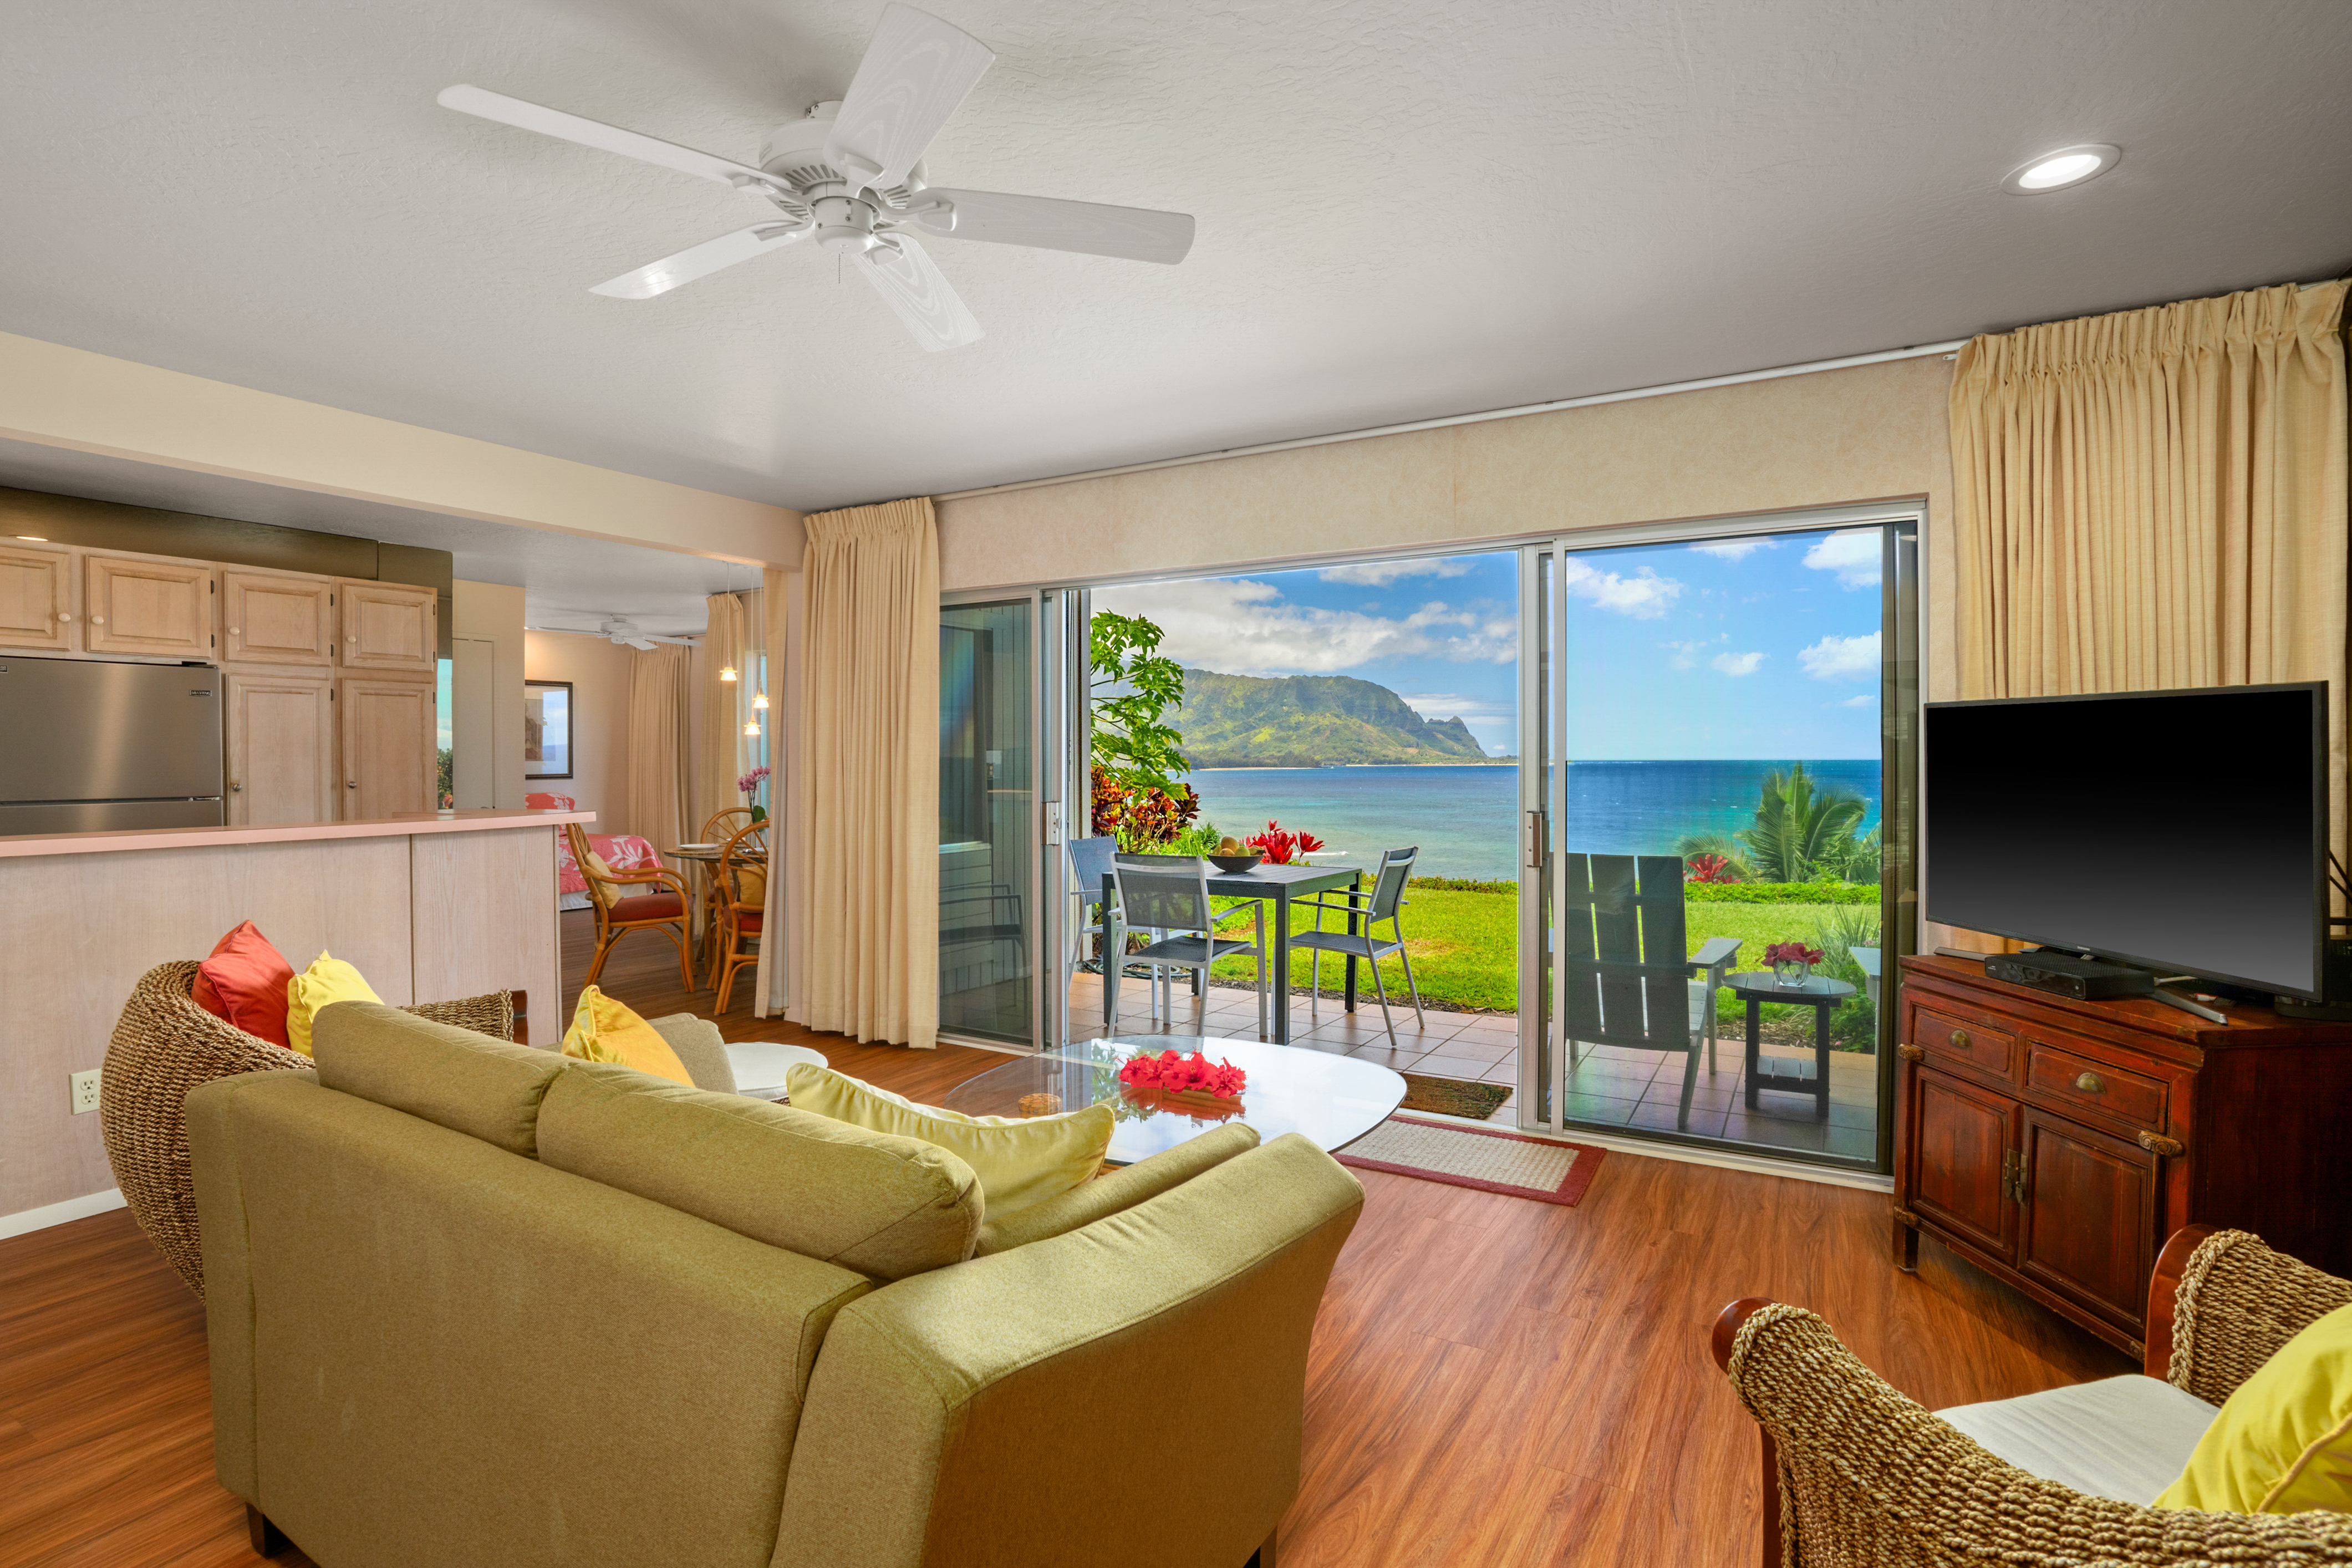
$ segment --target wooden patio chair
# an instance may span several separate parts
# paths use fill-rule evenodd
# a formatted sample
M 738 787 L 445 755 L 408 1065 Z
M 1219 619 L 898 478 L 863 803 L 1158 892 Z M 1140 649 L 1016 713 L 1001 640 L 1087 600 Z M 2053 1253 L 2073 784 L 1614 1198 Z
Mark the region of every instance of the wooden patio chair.
M 1712 938 L 1694 955 L 1687 949 L 1684 861 L 1677 856 L 1563 855 L 1565 906 L 1558 961 L 1562 964 L 1569 1068 L 1575 1068 L 1580 1043 L 1681 1054 L 1685 1059 L 1677 1128 L 1687 1128 L 1703 1041 L 1711 1076 L 1717 1071 L 1717 994 L 1741 943 L 1737 938 Z
M 699 900 L 701 942 L 706 951 L 704 973 L 716 974 L 719 943 L 718 916 L 720 902 L 717 866 L 706 863 L 702 868 Z M 735 806 L 716 811 L 705 823 L 696 841 L 723 847 L 739 830 L 753 822 L 752 813 L 748 806 Z
M 726 839 L 712 883 L 719 895 L 718 913 L 719 943 L 712 972 L 717 977 L 717 1013 L 724 1015 L 730 1004 L 733 981 L 740 967 L 757 963 L 763 924 L 768 868 L 767 824 L 750 822 Z
M 584 985 L 597 983 L 611 951 L 623 936 L 638 930 L 661 930 L 671 936 L 678 949 L 684 986 L 690 993 L 694 988 L 688 917 L 690 895 L 681 878 L 666 868 L 634 871 L 614 871 L 595 854 L 581 824 L 564 824 L 574 858 L 591 895 L 597 928 L 596 949 Z M 624 890 L 632 888 L 656 889 L 632 894 Z

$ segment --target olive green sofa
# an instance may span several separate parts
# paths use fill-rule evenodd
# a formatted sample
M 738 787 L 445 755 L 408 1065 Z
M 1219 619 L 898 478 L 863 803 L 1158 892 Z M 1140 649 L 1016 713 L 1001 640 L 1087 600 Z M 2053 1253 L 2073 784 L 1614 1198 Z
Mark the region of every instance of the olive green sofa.
M 200 1086 L 186 1101 L 204 1244 L 218 1479 L 247 1502 L 258 1550 L 290 1541 L 325 1568 L 676 1564 L 709 1568 L 1238 1568 L 1269 1550 L 1299 1478 L 1304 1371 L 1313 1320 L 1334 1260 L 1361 1209 L 1360 1184 L 1313 1143 L 1228 1128 L 990 1226 L 971 1168 L 940 1149 L 734 1095 L 695 1089 L 354 1003 L 320 1013 L 313 1071 L 252 1073 Z

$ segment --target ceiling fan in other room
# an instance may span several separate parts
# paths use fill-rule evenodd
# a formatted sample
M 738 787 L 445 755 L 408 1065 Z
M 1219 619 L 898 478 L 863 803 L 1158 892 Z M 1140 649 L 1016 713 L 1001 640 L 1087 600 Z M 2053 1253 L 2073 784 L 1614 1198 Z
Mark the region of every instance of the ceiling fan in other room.
M 756 167 L 468 85 L 450 86 L 436 96 L 441 106 L 732 185 L 772 205 L 777 216 L 689 247 L 593 287 L 595 293 L 634 300 L 651 298 L 730 266 L 809 239 L 848 260 L 881 293 L 926 350 L 940 351 L 977 342 L 982 331 L 916 238 L 916 234 L 1172 264 L 1185 258 L 1195 225 L 1189 215 L 928 185 L 921 154 L 996 57 L 984 45 L 925 11 L 889 4 L 844 98 L 814 104 L 804 119 L 782 126 L 767 138 Z
M 642 632 L 635 622 L 624 617 L 609 617 L 601 623 L 595 635 L 604 637 L 616 646 L 625 646 L 643 651 L 651 651 L 658 643 L 689 647 L 697 646 L 695 638 L 656 635 Z

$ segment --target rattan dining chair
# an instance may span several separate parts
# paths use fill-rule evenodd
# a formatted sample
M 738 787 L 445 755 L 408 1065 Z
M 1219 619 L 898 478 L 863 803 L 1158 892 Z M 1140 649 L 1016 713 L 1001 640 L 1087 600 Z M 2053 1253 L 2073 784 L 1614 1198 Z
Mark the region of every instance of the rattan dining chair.
M 616 872 L 593 852 L 583 826 L 576 822 L 564 825 L 576 863 L 589 889 L 598 931 L 594 956 L 583 984 L 597 983 L 611 951 L 623 936 L 639 930 L 660 930 L 672 936 L 678 949 L 683 984 L 689 993 L 694 987 L 688 916 L 690 895 L 682 879 L 667 868 Z M 657 889 L 662 890 L 628 893 L 630 888 Z
M 1226 957 L 1253 957 L 1256 960 L 1259 1037 L 1267 1037 L 1269 986 L 1264 900 L 1250 900 L 1245 908 L 1255 916 L 1253 940 L 1216 937 L 1216 925 L 1245 911 L 1242 904 L 1216 915 L 1208 891 L 1209 862 L 1194 857 L 1115 855 L 1112 866 L 1118 903 L 1106 948 L 1123 945 L 1127 927 L 1168 932 L 1130 955 L 1106 952 L 1107 1015 L 1115 1019 L 1118 984 L 1127 963 L 1140 963 L 1151 969 L 1153 1026 L 1158 1029 L 1163 992 L 1169 1029 L 1172 1032 L 1175 1006 L 1172 975 L 1179 969 L 1199 975 L 1202 998 L 1200 1034 L 1206 1035 L 1208 968 L 1216 961 Z
M 1400 910 L 1406 901 L 1402 896 L 1418 853 L 1417 846 L 1388 851 L 1370 893 L 1356 889 L 1339 889 L 1296 902 L 1316 908 L 1316 929 L 1291 936 L 1290 946 L 1314 954 L 1310 965 L 1310 1021 L 1318 1016 L 1319 1002 L 1319 961 L 1324 953 L 1366 961 L 1370 969 L 1391 1048 L 1397 1041 L 1379 962 L 1391 954 L 1400 957 L 1419 1026 L 1427 1028 L 1401 925 Z M 1354 916 L 1357 931 L 1326 931 L 1321 923 L 1327 910 Z M 1379 921 L 1390 922 L 1392 933 L 1387 938 L 1375 938 L 1370 928 Z M 1335 898 L 1344 901 L 1334 904 L 1326 900 Z
M 730 1004 L 733 982 L 740 968 L 757 963 L 763 925 L 768 874 L 768 835 L 765 822 L 747 823 L 724 842 L 712 880 L 718 894 L 719 947 L 710 972 L 716 979 L 716 1012 L 724 1015 Z
M 716 974 L 719 942 L 718 915 L 720 903 L 718 871 L 715 863 L 702 863 L 698 902 L 700 942 L 705 950 L 704 969 L 706 975 Z M 698 842 L 722 847 L 737 832 L 755 820 L 750 806 L 733 806 L 712 813 L 698 837 Z

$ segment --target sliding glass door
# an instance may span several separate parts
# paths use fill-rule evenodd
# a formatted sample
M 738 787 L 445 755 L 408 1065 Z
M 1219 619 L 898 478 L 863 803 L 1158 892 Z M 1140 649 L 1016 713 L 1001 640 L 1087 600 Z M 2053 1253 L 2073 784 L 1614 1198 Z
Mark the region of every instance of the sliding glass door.
M 1917 693 L 1916 518 L 1849 511 L 1813 519 L 1761 519 L 1699 539 L 1659 534 L 1595 549 L 1541 544 L 1523 549 L 1519 1121 L 1533 1130 L 1598 1130 L 1870 1168 L 1885 1163 L 1896 961 L 1916 941 L 1912 848 Z
M 1024 1047 L 1038 1043 L 1037 955 L 1041 906 L 1036 598 L 1023 596 L 942 606 L 940 629 L 939 966 L 940 1034 Z

